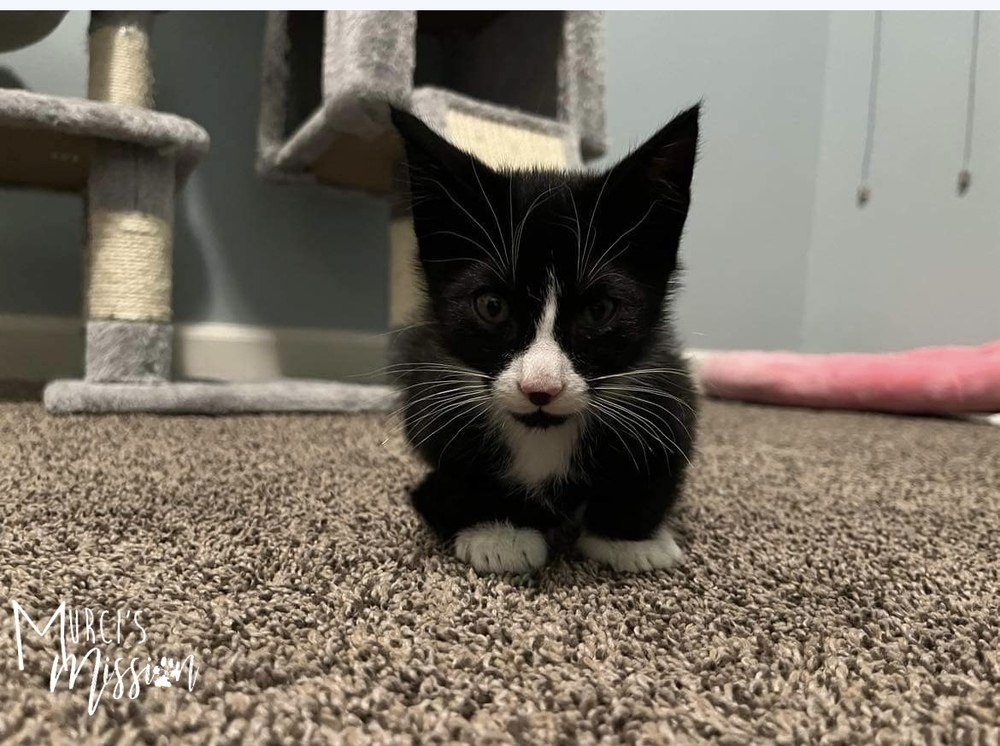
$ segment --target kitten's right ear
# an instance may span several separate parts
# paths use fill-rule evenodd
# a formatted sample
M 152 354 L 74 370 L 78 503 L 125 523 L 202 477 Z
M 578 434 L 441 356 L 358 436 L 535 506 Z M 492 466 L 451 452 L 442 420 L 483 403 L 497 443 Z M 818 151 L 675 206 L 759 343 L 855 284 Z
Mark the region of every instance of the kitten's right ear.
M 455 180 L 465 181 L 464 174 L 469 168 L 469 156 L 433 130 L 418 117 L 409 112 L 391 105 L 390 112 L 393 125 L 403 141 L 407 164 L 411 191 L 415 193 L 424 191 L 423 187 L 433 179 L 439 180 L 445 176 L 450 184 Z
M 405 149 L 410 201 L 414 230 L 418 239 L 419 253 L 429 277 L 439 277 L 460 269 L 461 265 L 456 259 L 469 255 L 469 236 L 476 236 L 489 221 L 486 211 L 491 203 L 486 195 L 496 191 L 497 174 L 472 155 L 455 146 L 411 113 L 392 107 L 391 111 L 392 121 L 402 140 Z

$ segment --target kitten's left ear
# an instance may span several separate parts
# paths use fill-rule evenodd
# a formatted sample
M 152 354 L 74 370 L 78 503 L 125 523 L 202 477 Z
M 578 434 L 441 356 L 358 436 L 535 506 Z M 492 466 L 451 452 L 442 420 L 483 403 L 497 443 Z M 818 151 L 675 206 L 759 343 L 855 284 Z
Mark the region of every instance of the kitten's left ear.
M 701 103 L 699 102 L 674 118 L 622 161 L 616 168 L 629 178 L 640 181 L 656 195 L 670 201 L 676 200 L 679 196 L 688 194 L 693 176 L 699 141 L 699 122 Z

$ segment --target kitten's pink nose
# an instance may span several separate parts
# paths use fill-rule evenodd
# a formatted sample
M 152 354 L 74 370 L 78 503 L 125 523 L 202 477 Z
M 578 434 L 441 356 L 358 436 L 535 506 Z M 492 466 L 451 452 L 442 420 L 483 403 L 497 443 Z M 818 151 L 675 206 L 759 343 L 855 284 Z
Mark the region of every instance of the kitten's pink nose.
M 561 383 L 535 384 L 528 384 L 522 383 L 520 386 L 521 391 L 529 400 L 533 404 L 540 407 L 548 404 L 557 396 L 561 393 L 563 387 Z

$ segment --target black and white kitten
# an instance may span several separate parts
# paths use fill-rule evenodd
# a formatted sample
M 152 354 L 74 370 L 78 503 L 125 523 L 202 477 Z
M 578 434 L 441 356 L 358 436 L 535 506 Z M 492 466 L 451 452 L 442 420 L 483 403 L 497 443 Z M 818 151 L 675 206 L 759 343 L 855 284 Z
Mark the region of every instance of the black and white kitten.
M 409 113 L 394 109 L 392 119 L 405 144 L 420 268 L 428 300 L 417 323 L 397 334 L 393 363 L 402 391 L 406 438 L 433 470 L 411 493 L 414 508 L 458 557 L 480 571 L 528 572 L 546 564 L 552 537 L 572 533 L 579 553 L 626 572 L 672 567 L 682 556 L 665 521 L 680 489 L 694 442 L 697 402 L 688 368 L 678 349 L 668 312 L 698 146 L 698 106 L 679 115 L 614 167 L 600 174 L 544 171 L 496 171 L 449 143 Z

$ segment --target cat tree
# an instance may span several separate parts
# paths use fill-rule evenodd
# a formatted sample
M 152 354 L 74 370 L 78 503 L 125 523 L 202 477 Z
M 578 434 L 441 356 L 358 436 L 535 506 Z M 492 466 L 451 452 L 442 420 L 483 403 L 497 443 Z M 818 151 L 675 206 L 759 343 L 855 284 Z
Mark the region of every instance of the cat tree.
M 394 328 L 404 323 L 419 294 L 413 271 L 416 244 L 396 169 L 402 160 L 402 146 L 390 122 L 387 102 L 412 111 L 447 139 L 493 166 L 576 168 L 606 151 L 603 43 L 603 13 L 583 11 L 363 11 L 279 12 L 269 14 L 266 34 L 263 99 L 259 130 L 258 170 L 266 178 L 309 181 L 391 198 L 395 209 L 390 226 L 389 321 Z
M 153 16 L 150 12 L 93 12 L 88 33 L 89 67 L 87 100 L 19 90 L 0 90 L 0 182 L 7 186 L 82 194 L 86 207 L 86 243 L 84 254 L 86 344 L 84 381 L 52 382 L 45 393 L 46 403 L 52 411 L 102 410 L 113 400 L 113 393 L 103 384 L 160 382 L 169 378 L 171 362 L 171 255 L 174 194 L 209 148 L 209 137 L 201 127 L 186 119 L 152 110 L 152 79 L 149 57 L 149 30 Z M 5 14 L 3 44 L 8 49 L 35 43 L 53 31 L 66 13 L 24 12 Z
M 364 386 L 304 381 L 256 384 L 172 381 L 172 247 L 174 196 L 210 145 L 207 133 L 194 122 L 153 110 L 153 78 L 149 44 L 154 15 L 150 12 L 93 12 L 88 30 L 88 99 L 65 98 L 17 90 L 0 90 L 0 182 L 13 186 L 82 194 L 86 207 L 86 244 L 84 254 L 85 373 L 83 380 L 51 381 L 44 393 L 45 406 L 52 413 L 165 412 L 299 411 L 327 408 L 345 410 L 384 407 L 385 394 Z M 5 18 L 4 46 L 13 47 L 11 28 L 18 22 L 21 46 L 40 40 L 58 25 L 49 13 L 20 13 L 16 19 Z
M 356 190 L 392 199 L 397 206 L 390 225 L 390 326 L 402 324 L 420 292 L 413 272 L 416 242 L 396 176 L 403 150 L 388 116 L 388 103 L 411 110 L 451 141 L 493 166 L 575 168 L 605 152 L 603 53 L 603 16 L 600 12 L 526 11 L 436 12 L 426 11 L 277 11 L 268 14 L 264 53 L 262 102 L 258 133 L 258 171 L 265 179 L 310 181 L 343 190 Z M 148 48 L 151 12 L 94 13 L 91 22 L 89 102 L 0 90 L 0 162 L 8 183 L 85 193 L 88 206 L 86 281 L 87 352 L 85 380 L 52 382 L 45 391 L 46 406 L 53 412 L 153 411 L 164 412 L 365 411 L 393 406 L 388 387 L 316 381 L 221 383 L 171 381 L 171 242 L 174 193 L 208 148 L 208 135 L 194 123 L 152 110 L 152 76 Z

